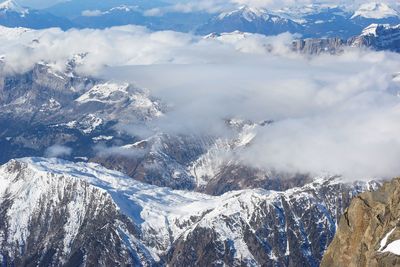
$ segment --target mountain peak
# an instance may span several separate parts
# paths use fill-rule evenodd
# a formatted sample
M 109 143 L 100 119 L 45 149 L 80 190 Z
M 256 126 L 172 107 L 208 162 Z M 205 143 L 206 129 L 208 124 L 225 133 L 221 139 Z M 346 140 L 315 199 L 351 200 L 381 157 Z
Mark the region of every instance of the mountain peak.
M 223 19 L 227 17 L 238 16 L 240 16 L 244 18 L 248 21 L 252 21 L 260 17 L 268 16 L 267 10 L 259 8 L 255 8 L 244 5 L 235 10 L 229 12 L 225 12 L 220 14 L 219 19 Z
M 359 17 L 367 18 L 372 19 L 381 19 L 391 17 L 398 17 L 400 16 L 399 12 L 387 4 L 383 3 L 373 2 L 368 3 L 362 4 L 352 17 L 352 18 Z
M 22 14 L 24 14 L 28 13 L 28 9 L 25 8 L 18 4 L 16 1 L 12 0 L 8 0 L 1 3 L 0 4 L 0 10 L 3 11 L 7 11 L 14 12 Z

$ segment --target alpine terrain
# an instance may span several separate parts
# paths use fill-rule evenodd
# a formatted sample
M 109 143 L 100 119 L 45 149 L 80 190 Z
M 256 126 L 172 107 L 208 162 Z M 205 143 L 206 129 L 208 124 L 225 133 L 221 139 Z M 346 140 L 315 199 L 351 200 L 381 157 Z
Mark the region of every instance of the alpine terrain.
M 400 182 L 400 165 L 400 4 L 395 1 L 333 1 L 151 0 L 65 0 L 56 1 L 8 0 L 0 3 L 0 266 L 72 266 L 265 266 L 269 267 L 368 266 L 400 266 L 400 233 L 398 229 Z

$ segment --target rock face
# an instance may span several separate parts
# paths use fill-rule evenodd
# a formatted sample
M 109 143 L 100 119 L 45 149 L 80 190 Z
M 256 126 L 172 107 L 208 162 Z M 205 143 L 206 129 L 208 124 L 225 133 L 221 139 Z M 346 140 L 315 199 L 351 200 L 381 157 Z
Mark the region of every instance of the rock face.
M 99 188 L 91 186 L 86 181 L 75 179 L 71 176 L 40 171 L 31 167 L 32 163 L 20 161 L 12 161 L 0 168 L 0 256 L 0 265 L 5 266 L 30 266 L 34 265 L 45 266 L 116 266 L 134 266 L 148 266 L 152 264 L 151 259 L 143 249 L 135 242 L 133 237 L 138 235 L 138 231 L 133 224 L 125 215 L 121 213 L 111 197 Z M 126 237 L 131 237 L 129 244 Z
M 26 158 L 11 161 L 0 167 L 0 266 L 38 265 L 47 266 L 67 265 L 72 266 L 158 266 L 218 266 L 222 264 L 233 266 L 318 266 L 324 251 L 334 235 L 338 219 L 353 196 L 376 187 L 376 183 L 362 183 L 346 184 L 334 177 L 316 178 L 312 183 L 284 191 L 269 191 L 261 189 L 252 189 L 230 192 L 220 196 L 213 196 L 192 192 L 175 190 L 140 183 L 119 172 L 108 170 L 94 163 L 74 163 L 56 159 Z
M 400 213 L 400 179 L 398 178 L 386 183 L 377 191 L 364 193 L 353 199 L 349 207 L 341 219 L 335 236 L 326 253 L 323 258 L 321 266 L 325 267 L 354 266 L 398 266 L 400 263 L 400 251 L 399 247 L 400 233 L 399 223 Z
M 339 38 L 328 38 L 326 39 L 303 39 L 294 41 L 292 49 L 295 51 L 300 52 L 304 54 L 310 55 L 314 55 L 323 53 L 336 54 L 342 52 L 346 43 L 346 42 Z
M 369 47 L 379 51 L 382 50 L 387 50 L 395 52 L 400 52 L 400 25 L 395 26 L 391 26 L 386 24 L 372 24 L 364 29 L 361 35 L 357 37 L 351 38 L 348 42 L 349 45 L 355 47 Z
M 391 26 L 387 24 L 372 24 L 364 29 L 360 35 L 352 37 L 346 40 L 338 38 L 316 38 L 302 39 L 294 41 L 292 45 L 292 50 L 298 52 L 308 55 L 314 55 L 324 53 L 335 54 L 342 53 L 344 49 L 355 48 L 366 48 L 379 51 L 385 50 L 395 52 L 400 52 L 400 25 L 395 26 Z

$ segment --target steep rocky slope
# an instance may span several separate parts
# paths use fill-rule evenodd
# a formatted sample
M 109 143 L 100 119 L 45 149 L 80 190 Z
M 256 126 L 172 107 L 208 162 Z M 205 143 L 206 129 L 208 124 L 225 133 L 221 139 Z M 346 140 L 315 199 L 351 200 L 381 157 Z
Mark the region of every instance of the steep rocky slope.
M 398 178 L 390 182 L 385 183 L 378 191 L 365 193 L 353 199 L 349 207 L 341 219 L 338 228 L 338 230 L 323 259 L 321 266 L 333 267 L 338 266 L 398 266 L 400 263 L 400 230 L 399 226 L 400 206 L 400 179 Z
M 0 265 L 5 266 L 79 266 L 83 264 L 89 266 L 133 265 L 138 266 L 152 265 L 152 259 L 136 240 L 139 232 L 128 218 L 120 212 L 119 207 L 115 204 L 110 195 L 100 188 L 92 186 L 82 179 L 76 179 L 76 175 L 42 169 L 34 168 L 35 164 L 44 164 L 36 159 L 21 161 L 12 161 L 0 168 Z
M 376 187 L 376 183 L 364 183 L 344 184 L 336 177 L 319 177 L 306 186 L 279 192 L 256 189 L 230 192 L 218 197 L 142 184 L 118 172 L 111 171 L 92 163 L 73 163 L 56 159 L 27 158 L 11 161 L 0 168 L 0 250 L 2 254 L 0 265 L 41 265 L 45 266 L 67 264 L 75 265 L 82 263 L 87 266 L 98 265 L 102 266 L 119 265 L 217 266 L 224 264 L 231 266 L 318 266 L 322 255 L 334 234 L 338 218 L 353 196 Z
M 400 52 L 400 25 L 395 26 L 391 26 L 387 24 L 372 24 L 363 30 L 361 34 L 350 38 L 346 40 L 338 38 L 316 38 L 302 39 L 294 41 L 292 46 L 292 50 L 305 54 L 310 55 L 325 53 L 335 54 L 342 53 L 344 49 L 353 48 L 366 48 L 379 51 L 385 50 L 387 51 Z

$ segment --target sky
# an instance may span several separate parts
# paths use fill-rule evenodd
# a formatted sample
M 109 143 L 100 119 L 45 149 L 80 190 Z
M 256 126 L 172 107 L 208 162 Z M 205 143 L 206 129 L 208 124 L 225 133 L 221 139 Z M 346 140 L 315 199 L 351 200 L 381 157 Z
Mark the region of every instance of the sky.
M 26 6 L 39 9 L 49 7 L 57 3 L 64 2 L 64 0 L 18 0 L 17 2 L 24 6 Z
M 280 8 L 289 6 L 294 5 L 299 5 L 310 4 L 318 2 L 319 3 L 338 4 L 342 3 L 348 5 L 353 5 L 357 6 L 363 3 L 370 2 L 372 1 L 358 0 L 335 0 L 337 1 L 329 0 L 317 0 L 319 1 L 311 0 L 195 0 L 197 1 L 189 0 L 164 0 L 175 7 L 175 9 L 188 10 L 202 9 L 206 10 L 213 11 L 221 9 L 221 7 L 233 4 L 236 5 L 248 5 L 253 7 L 274 8 Z M 48 7 L 60 2 L 64 2 L 67 0 L 17 0 L 20 4 L 35 8 L 43 8 Z M 398 4 L 398 0 L 374 0 L 374 2 L 380 2 L 387 3 L 393 5 Z M 78 4 L 85 0 L 74 1 Z M 134 2 L 127 0 L 127 4 Z

